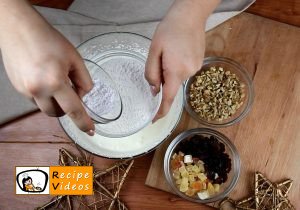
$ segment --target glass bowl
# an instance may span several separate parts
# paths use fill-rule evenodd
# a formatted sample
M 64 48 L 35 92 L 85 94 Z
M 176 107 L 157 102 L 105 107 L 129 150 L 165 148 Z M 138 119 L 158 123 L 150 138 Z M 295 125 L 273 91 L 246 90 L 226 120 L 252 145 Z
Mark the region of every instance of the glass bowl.
M 191 201 L 199 203 L 210 203 L 222 200 L 233 190 L 236 185 L 240 175 L 240 158 L 237 150 L 235 147 L 227 137 L 221 133 L 212 129 L 206 128 L 195 128 L 197 129 L 192 129 L 184 132 L 180 134 L 171 142 L 166 151 L 164 159 L 164 171 L 166 179 L 171 188 L 176 194 L 185 199 Z M 173 156 L 175 152 L 178 152 L 179 148 L 179 144 L 184 141 L 190 141 L 187 139 L 195 135 L 201 135 L 207 137 L 214 136 L 217 140 L 225 145 L 225 151 L 229 156 L 231 160 L 231 169 L 229 173 L 228 172 L 228 177 L 227 181 L 220 186 L 220 191 L 209 198 L 201 200 L 197 195 L 193 197 L 188 196 L 184 193 L 180 191 L 176 185 L 171 166 L 171 161 Z
M 117 87 L 115 83 L 109 75 L 99 66 L 93 62 L 86 59 L 84 59 L 84 63 L 89 73 L 94 84 L 93 89 L 86 94 L 82 99 L 85 109 L 91 118 L 95 123 L 99 123 L 103 124 L 111 122 L 117 120 L 121 116 L 122 112 L 122 106 L 123 108 L 121 97 L 118 91 Z
M 129 136 L 134 134 L 141 130 L 151 123 L 160 107 L 162 96 L 161 92 L 154 96 L 152 95 L 150 86 L 144 76 L 145 68 L 145 63 L 147 58 L 151 40 L 143 36 L 137 34 L 122 32 L 114 32 L 100 35 L 92 38 L 83 43 L 77 48 L 82 57 L 95 63 L 103 69 L 112 79 L 116 85 L 122 101 L 122 115 L 117 119 L 108 123 L 102 124 L 96 124 L 94 131 L 100 135 L 112 138 L 119 138 Z
M 204 59 L 202 68 L 193 76 L 188 79 L 185 83 L 184 88 L 184 102 L 186 111 L 196 120 L 200 123 L 212 127 L 223 127 L 235 124 L 244 118 L 249 112 L 253 103 L 254 97 L 254 91 L 251 78 L 249 74 L 245 68 L 238 63 L 228 58 L 220 57 L 208 57 Z M 242 107 L 241 105 L 234 114 L 228 118 L 221 121 L 213 120 L 209 121 L 200 117 L 194 110 L 191 106 L 190 101 L 190 85 L 194 82 L 197 75 L 200 75 L 201 72 L 206 70 L 211 67 L 223 67 L 224 71 L 229 71 L 232 73 L 234 73 L 245 86 L 244 91 L 245 96 L 242 101 L 243 101 Z

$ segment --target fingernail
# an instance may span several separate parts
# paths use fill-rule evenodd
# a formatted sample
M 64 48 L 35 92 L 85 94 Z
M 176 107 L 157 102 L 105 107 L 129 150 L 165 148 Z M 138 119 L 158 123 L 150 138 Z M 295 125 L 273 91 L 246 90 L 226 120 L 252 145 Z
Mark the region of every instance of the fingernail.
M 95 133 L 94 130 L 88 130 L 90 131 L 86 132 L 89 136 L 94 136 Z
M 151 92 L 154 97 L 157 95 L 156 88 L 155 86 L 151 85 L 150 88 Z

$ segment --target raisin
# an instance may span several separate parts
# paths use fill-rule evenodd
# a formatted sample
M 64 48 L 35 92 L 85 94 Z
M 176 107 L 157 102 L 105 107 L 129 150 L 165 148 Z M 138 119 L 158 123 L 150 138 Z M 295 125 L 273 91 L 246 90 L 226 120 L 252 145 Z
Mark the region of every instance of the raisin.
M 181 142 L 178 147 L 177 150 L 182 152 L 187 155 L 191 155 L 195 158 L 197 158 L 203 161 L 205 169 L 207 176 L 213 183 L 220 184 L 226 182 L 228 178 L 228 174 L 231 170 L 231 160 L 229 156 L 225 151 L 225 145 L 221 142 L 214 136 L 207 137 L 200 135 L 195 135 Z M 218 174 L 218 176 L 215 175 Z

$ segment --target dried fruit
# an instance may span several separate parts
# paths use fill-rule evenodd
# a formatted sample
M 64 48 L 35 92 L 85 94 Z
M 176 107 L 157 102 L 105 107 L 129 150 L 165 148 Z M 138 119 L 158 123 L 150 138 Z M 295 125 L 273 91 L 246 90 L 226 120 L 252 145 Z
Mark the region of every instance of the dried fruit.
M 202 181 L 203 181 L 207 180 L 207 176 L 203 173 L 199 173 L 201 174 L 198 174 L 198 178 Z
M 213 185 L 209 182 L 207 186 L 207 190 L 209 194 L 210 195 L 211 195 L 215 194 L 215 190 Z
M 220 185 L 218 184 L 213 184 L 214 188 L 214 189 L 216 193 L 220 191 Z
M 173 172 L 173 176 L 175 179 L 179 179 L 180 178 L 180 174 L 179 170 L 174 170 Z
M 205 171 L 207 178 L 213 182 L 213 184 L 220 184 L 226 182 L 228 177 L 227 175 L 231 170 L 231 160 L 228 155 L 225 151 L 225 145 L 218 140 L 215 136 L 208 137 L 200 135 L 195 135 L 181 142 L 178 146 L 178 150 L 179 149 L 184 152 L 200 159 L 196 164 L 199 168 L 202 173 Z
M 188 163 L 186 164 L 190 163 L 193 163 L 193 160 L 191 155 L 185 155 L 184 158 L 184 163 Z
M 192 167 L 192 171 L 196 173 L 199 173 L 200 172 L 200 168 L 196 165 L 193 165 Z
M 195 195 L 196 191 L 190 188 L 184 193 L 189 196 L 190 196 L 190 197 Z
M 197 192 L 198 197 L 202 200 L 204 200 L 210 197 L 210 196 L 207 190 L 204 190 L 200 191 L 198 194 Z
M 231 169 L 231 161 L 229 157 L 225 152 L 225 145 L 219 141 L 213 136 L 208 137 L 200 135 L 195 135 L 183 141 L 178 145 L 177 150 L 173 156 L 171 162 L 176 161 L 180 163 L 180 167 L 173 169 L 173 177 L 179 190 L 184 193 L 188 196 L 196 196 L 196 193 L 200 199 L 206 199 L 212 196 L 220 191 L 221 184 L 227 180 L 227 175 Z M 189 161 L 183 162 L 184 157 L 188 157 Z
M 191 182 L 191 186 L 194 190 L 198 191 L 202 190 L 203 186 L 201 181 L 196 181 L 192 183 Z

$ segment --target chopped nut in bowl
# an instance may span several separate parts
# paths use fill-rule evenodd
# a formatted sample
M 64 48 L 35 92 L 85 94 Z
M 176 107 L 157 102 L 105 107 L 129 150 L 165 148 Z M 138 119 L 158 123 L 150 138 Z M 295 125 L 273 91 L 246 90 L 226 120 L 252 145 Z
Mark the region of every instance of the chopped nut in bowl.
M 192 77 L 187 80 L 185 84 L 185 108 L 191 116 L 201 123 L 209 126 L 218 127 L 228 126 L 238 122 L 246 116 L 250 109 L 253 102 L 254 94 L 252 82 L 248 73 L 241 65 L 231 59 L 219 57 L 208 57 L 204 59 L 202 68 Z
M 167 181 L 175 193 L 188 200 L 200 203 L 209 203 L 219 201 L 225 198 L 234 188 L 238 180 L 240 172 L 240 159 L 237 151 L 235 147 L 226 136 L 214 130 L 206 128 L 198 128 L 196 129 L 188 130 L 178 135 L 171 143 L 167 149 L 164 160 L 164 170 Z

